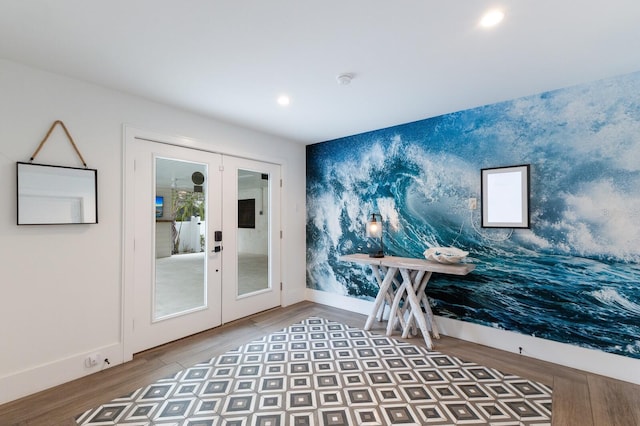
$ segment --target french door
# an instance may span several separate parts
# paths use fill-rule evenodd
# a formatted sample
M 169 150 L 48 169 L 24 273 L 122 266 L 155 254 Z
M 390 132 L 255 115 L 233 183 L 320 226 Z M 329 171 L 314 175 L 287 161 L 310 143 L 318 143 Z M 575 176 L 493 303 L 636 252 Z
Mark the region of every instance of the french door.
M 132 191 L 133 215 L 129 226 L 134 234 L 133 269 L 129 293 L 133 299 L 131 333 L 125 333 L 126 346 L 134 353 L 214 327 L 229 321 L 280 305 L 279 166 L 200 150 L 135 138 L 128 141 L 127 159 L 134 158 L 133 187 L 126 185 L 125 192 Z
M 280 305 L 280 186 L 280 169 L 278 165 L 234 157 L 223 156 L 224 182 L 223 199 L 230 202 L 223 202 L 222 214 L 225 231 L 223 235 L 224 247 L 222 268 L 224 283 L 222 294 L 222 319 L 224 323 L 240 318 Z

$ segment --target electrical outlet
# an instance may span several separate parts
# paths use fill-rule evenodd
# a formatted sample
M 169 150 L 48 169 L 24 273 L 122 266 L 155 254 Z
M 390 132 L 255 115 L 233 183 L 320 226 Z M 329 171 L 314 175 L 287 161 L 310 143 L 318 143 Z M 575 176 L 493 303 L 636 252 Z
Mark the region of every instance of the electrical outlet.
M 468 207 L 470 210 L 474 210 L 477 209 L 477 199 L 472 197 L 468 199 Z
M 96 353 L 89 355 L 85 360 L 85 367 L 90 368 L 97 366 L 98 366 L 101 359 L 102 358 L 100 353 Z

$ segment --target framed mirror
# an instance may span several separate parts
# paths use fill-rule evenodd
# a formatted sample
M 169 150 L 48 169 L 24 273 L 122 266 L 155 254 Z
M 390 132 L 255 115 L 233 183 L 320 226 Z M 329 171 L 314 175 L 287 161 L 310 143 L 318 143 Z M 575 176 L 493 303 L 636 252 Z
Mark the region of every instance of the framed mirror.
M 17 162 L 17 225 L 69 224 L 93 224 L 98 223 L 97 205 L 97 170 L 90 169 Z
M 507 167 L 481 169 L 481 213 L 482 219 L 481 227 L 486 228 L 530 228 L 529 195 L 529 183 L 530 165 L 519 165 Z

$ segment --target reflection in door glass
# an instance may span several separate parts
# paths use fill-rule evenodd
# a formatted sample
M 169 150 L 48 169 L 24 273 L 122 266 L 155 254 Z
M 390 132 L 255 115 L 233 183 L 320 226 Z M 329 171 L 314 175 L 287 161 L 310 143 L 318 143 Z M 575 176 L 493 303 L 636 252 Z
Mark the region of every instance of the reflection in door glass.
M 206 294 L 205 217 L 206 183 L 204 183 L 207 173 L 206 165 L 202 164 L 163 158 L 156 158 L 155 239 L 155 253 L 154 320 L 172 316 L 199 308 L 205 307 Z
M 269 288 L 269 272 L 268 267 L 269 261 L 269 175 L 258 172 L 238 169 L 238 218 L 237 241 L 238 276 L 238 296 L 244 295 Z

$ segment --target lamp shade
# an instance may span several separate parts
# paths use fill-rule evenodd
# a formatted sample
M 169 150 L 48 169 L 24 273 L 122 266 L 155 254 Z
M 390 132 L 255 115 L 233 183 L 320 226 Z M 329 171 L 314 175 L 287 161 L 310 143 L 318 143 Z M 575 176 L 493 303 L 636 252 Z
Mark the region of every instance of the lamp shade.
M 378 215 L 374 213 L 368 221 L 366 228 L 367 237 L 374 238 L 380 238 L 382 235 L 382 221 L 380 216 L 379 220 L 377 217 Z
M 376 213 L 372 213 L 370 218 L 366 224 L 366 234 L 368 238 L 379 239 L 379 247 L 369 252 L 369 256 L 379 258 L 384 257 L 383 238 L 383 225 L 382 216 Z

